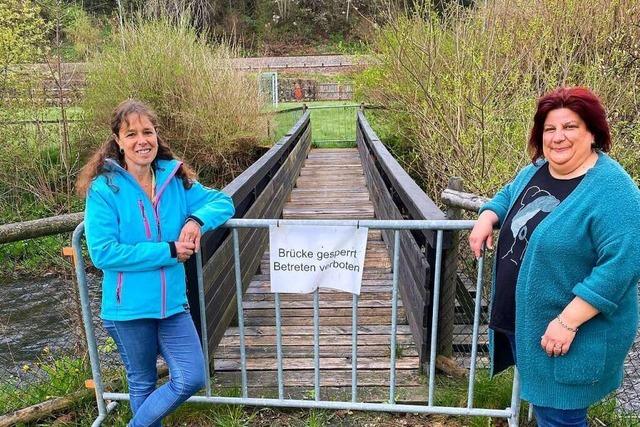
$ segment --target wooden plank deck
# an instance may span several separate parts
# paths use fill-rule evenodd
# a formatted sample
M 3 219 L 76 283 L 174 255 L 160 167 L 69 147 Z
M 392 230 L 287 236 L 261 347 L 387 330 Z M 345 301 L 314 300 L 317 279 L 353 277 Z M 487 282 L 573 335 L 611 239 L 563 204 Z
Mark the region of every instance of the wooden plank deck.
M 284 206 L 283 218 L 308 219 L 374 219 L 374 208 L 369 196 L 359 155 L 357 149 L 312 149 L 298 178 L 289 200 Z M 379 230 L 373 230 L 369 232 L 361 292 L 358 308 L 358 396 L 361 401 L 387 401 L 389 396 L 389 372 L 392 276 L 390 259 Z M 244 297 L 246 346 L 249 393 L 252 397 L 277 397 L 276 342 L 274 298 L 270 292 L 269 271 L 269 255 L 267 250 L 261 261 L 261 273 L 254 277 Z M 350 399 L 351 387 L 351 294 L 325 289 L 320 289 L 320 363 L 321 399 Z M 283 356 L 285 395 L 291 398 L 311 398 L 314 386 L 313 355 L 313 294 L 281 294 Z M 397 402 L 426 402 L 427 388 L 419 371 L 419 357 L 406 317 L 403 305 L 399 300 L 397 339 L 398 356 L 396 364 Z M 239 334 L 237 326 L 227 330 L 214 355 L 215 384 L 219 386 L 240 387 Z

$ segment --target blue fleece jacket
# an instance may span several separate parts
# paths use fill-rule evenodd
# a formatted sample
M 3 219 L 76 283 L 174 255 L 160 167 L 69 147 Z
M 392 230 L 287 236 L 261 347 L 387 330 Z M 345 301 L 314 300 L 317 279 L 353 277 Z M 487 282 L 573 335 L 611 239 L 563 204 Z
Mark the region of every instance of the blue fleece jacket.
M 532 234 L 518 275 L 516 287 L 516 342 L 518 367 L 521 379 L 521 397 L 536 405 L 561 409 L 574 409 L 588 407 L 619 387 L 623 374 L 623 363 L 636 335 L 638 324 L 638 282 L 640 278 L 640 193 L 638 187 L 620 165 L 604 153 L 600 153 L 595 166 L 588 171 L 580 184 L 562 203 L 539 224 Z M 580 327 L 567 354 L 561 357 L 549 357 L 540 346 L 540 339 L 549 324 L 576 295 L 601 312 Z M 501 225 L 521 192 L 542 163 L 526 167 L 490 201 L 480 209 L 496 212 Z M 496 348 L 493 331 L 489 331 L 492 368 L 496 352 L 511 350 Z
M 102 319 L 118 321 L 146 318 L 164 318 L 185 311 L 187 305 L 185 272 L 184 265 L 172 256 L 169 243 L 178 239 L 181 230 L 188 216 L 195 217 L 202 225 L 202 233 L 221 225 L 234 214 L 233 202 L 229 196 L 195 182 L 190 189 L 185 189 L 182 180 L 174 176 L 181 164 L 178 160 L 159 160 L 155 161 L 156 184 L 154 200 L 150 200 L 134 177 L 113 160 L 107 159 L 105 166 L 106 171 L 94 179 L 87 194 L 85 216 L 85 229 L 89 254 L 95 266 L 103 271 L 102 302 Z

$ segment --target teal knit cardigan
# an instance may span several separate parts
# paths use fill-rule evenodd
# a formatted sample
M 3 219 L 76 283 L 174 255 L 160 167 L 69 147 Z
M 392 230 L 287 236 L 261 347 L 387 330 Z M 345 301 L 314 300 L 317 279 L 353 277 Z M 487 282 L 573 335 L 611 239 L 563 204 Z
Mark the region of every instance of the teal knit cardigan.
M 561 409 L 587 408 L 620 386 L 623 374 L 623 362 L 635 338 L 638 326 L 638 282 L 640 278 L 640 192 L 638 187 L 618 163 L 602 152 L 599 158 L 575 190 L 537 226 L 530 239 L 517 280 L 516 289 L 516 347 L 522 398 L 536 405 Z M 561 357 L 549 357 L 540 346 L 541 337 L 549 324 L 575 296 L 579 296 L 601 312 L 580 327 L 567 354 Z M 521 192 L 543 162 L 526 167 L 491 200 L 480 209 L 496 212 L 501 225 Z M 489 331 L 492 368 L 495 350 L 493 331 Z M 495 287 L 495 264 L 493 283 Z

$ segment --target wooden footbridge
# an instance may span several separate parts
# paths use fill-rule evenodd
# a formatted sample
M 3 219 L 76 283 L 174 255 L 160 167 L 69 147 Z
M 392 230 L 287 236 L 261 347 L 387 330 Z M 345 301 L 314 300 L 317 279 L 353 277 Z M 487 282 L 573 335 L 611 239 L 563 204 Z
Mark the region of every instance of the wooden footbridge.
M 384 147 L 360 111 L 357 121 L 357 149 L 316 149 L 311 147 L 311 127 L 308 113 L 267 153 L 224 190 L 233 197 L 239 218 L 327 219 L 443 219 L 447 218 L 403 170 Z M 398 324 L 396 350 L 396 402 L 426 401 L 427 390 L 422 372 L 428 357 L 428 344 L 430 340 L 435 232 L 401 231 L 400 243 Z M 361 294 L 358 303 L 358 398 L 362 401 L 387 401 L 389 396 L 389 376 L 392 275 L 392 235 L 389 231 L 369 230 Z M 276 346 L 275 296 L 270 292 L 268 235 L 265 229 L 239 229 L 243 294 L 243 302 L 249 393 L 251 397 L 277 397 Z M 236 389 L 240 383 L 240 348 L 236 312 L 235 281 L 231 240 L 227 229 L 205 235 L 203 251 L 206 315 L 215 387 Z M 322 399 L 347 398 L 351 391 L 352 294 L 322 289 L 320 293 L 320 379 Z M 313 294 L 281 294 L 283 362 L 285 395 L 289 398 L 310 398 L 314 391 L 313 338 Z M 439 354 L 450 355 L 454 349 L 469 350 L 470 326 L 455 323 L 461 307 L 455 308 L 455 285 L 463 286 L 452 259 L 458 256 L 445 251 L 438 348 Z M 188 268 L 189 295 L 194 319 L 199 320 L 195 267 L 191 264 Z M 451 247 L 451 238 L 445 240 L 445 247 Z

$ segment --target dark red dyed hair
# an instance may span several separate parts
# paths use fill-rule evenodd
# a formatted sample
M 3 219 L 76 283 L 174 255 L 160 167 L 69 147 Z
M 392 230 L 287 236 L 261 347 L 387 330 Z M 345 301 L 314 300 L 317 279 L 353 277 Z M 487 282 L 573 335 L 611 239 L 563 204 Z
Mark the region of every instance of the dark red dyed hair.
M 533 162 L 543 157 L 543 133 L 544 123 L 549 112 L 556 109 L 565 108 L 569 109 L 578 115 L 585 123 L 588 129 L 594 136 L 594 148 L 607 153 L 611 147 L 611 140 L 609 127 L 604 108 L 598 97 L 589 89 L 582 87 L 563 87 L 554 90 L 544 95 L 538 100 L 536 112 L 534 118 L 534 123 L 528 143 L 528 148 Z

